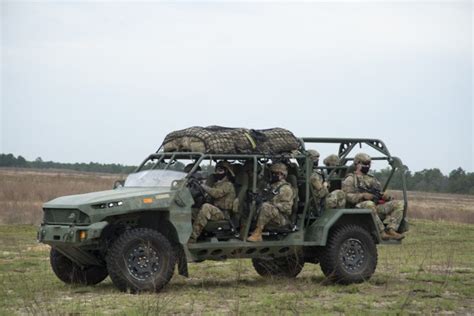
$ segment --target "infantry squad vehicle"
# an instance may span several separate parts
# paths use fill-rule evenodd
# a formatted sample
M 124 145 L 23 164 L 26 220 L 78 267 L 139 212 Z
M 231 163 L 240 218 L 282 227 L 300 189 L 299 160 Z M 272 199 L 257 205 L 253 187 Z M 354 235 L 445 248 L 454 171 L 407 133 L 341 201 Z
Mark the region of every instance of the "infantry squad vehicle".
M 50 261 L 52 269 L 59 279 L 66 283 L 91 285 L 99 283 L 109 276 L 117 289 L 134 293 L 142 291 L 159 291 L 170 281 L 176 268 L 179 275 L 188 276 L 188 263 L 215 260 L 250 258 L 257 273 L 262 276 L 297 277 L 305 263 L 319 264 L 325 276 L 334 282 L 346 284 L 367 281 L 374 273 L 377 263 L 377 245 L 386 243 L 399 244 L 401 241 L 385 241 L 381 239 L 371 210 L 354 208 L 326 209 L 322 203 L 315 203 L 309 178 L 314 168 L 305 149 L 333 145 L 341 163 L 333 168 L 319 167 L 327 176 L 331 189 L 337 189 L 346 174 L 351 171 L 353 158 L 356 153 L 367 148 L 378 154 L 371 159 L 385 163 L 391 169 L 388 178 L 382 186 L 387 189 L 393 175 L 402 177 L 404 207 L 404 217 L 399 232 L 407 230 L 406 212 L 407 201 L 404 177 L 405 168 L 399 158 L 392 156 L 384 143 L 376 139 L 324 138 L 300 138 L 300 148 L 297 152 L 273 154 L 210 154 L 205 152 L 165 152 L 162 148 L 147 157 L 134 172 L 112 190 L 60 197 L 43 204 L 44 218 L 38 230 L 38 241 L 51 246 Z M 191 233 L 193 216 L 206 199 L 206 193 L 199 187 L 203 182 L 212 183 L 212 167 L 221 159 L 230 162 L 234 168 L 236 196 L 235 213 L 229 214 L 224 221 L 209 222 L 196 244 L 187 243 Z M 245 239 L 254 229 L 259 206 L 269 193 L 264 190 L 270 164 L 284 161 L 289 167 L 288 180 L 295 192 L 291 224 L 284 227 L 270 227 L 263 233 L 263 242 L 250 242 Z

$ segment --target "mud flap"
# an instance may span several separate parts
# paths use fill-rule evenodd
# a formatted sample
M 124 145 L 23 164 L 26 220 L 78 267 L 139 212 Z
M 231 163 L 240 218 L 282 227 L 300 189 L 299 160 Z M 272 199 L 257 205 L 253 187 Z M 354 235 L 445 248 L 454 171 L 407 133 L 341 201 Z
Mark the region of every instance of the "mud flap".
M 173 244 L 173 249 L 176 255 L 178 267 L 178 273 L 183 276 L 185 277 L 189 277 L 188 270 L 187 262 L 185 253 L 181 244 L 175 244 L 174 246 Z

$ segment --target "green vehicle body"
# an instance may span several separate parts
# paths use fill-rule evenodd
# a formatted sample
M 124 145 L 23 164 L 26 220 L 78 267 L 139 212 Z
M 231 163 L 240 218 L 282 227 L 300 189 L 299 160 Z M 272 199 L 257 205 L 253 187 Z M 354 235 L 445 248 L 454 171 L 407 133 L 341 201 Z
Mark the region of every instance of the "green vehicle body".
M 293 155 L 228 154 L 223 155 L 183 152 L 164 153 L 159 151 L 147 157 L 135 172 L 151 167 L 149 161 L 154 161 L 156 165 L 165 170 L 171 166 L 169 162 L 183 158 L 192 159 L 197 162 L 192 171 L 182 179 L 175 181 L 169 187 L 119 187 L 112 190 L 60 197 L 43 204 L 44 218 L 38 230 L 38 241 L 49 245 L 81 269 L 93 266 L 106 267 L 107 263 L 106 258 L 108 250 L 117 238 L 127 230 L 138 228 L 147 228 L 158 232 L 168 240 L 175 254 L 178 271 L 181 275 L 188 276 L 187 263 L 208 260 L 221 260 L 235 258 L 265 258 L 269 260 L 296 254 L 306 262 L 316 263 L 320 261 L 321 251 L 327 244 L 333 230 L 346 224 L 358 225 L 368 232 L 376 244 L 384 243 L 399 244 L 399 241 L 382 241 L 376 227 L 374 215 L 371 210 L 354 208 L 323 210 L 316 212 L 312 209 L 311 186 L 308 180 L 312 172 L 312 165 L 304 149 L 307 144 L 335 144 L 339 146 L 338 157 L 346 163 L 336 169 L 346 172 L 352 162 L 349 153 L 355 154 L 356 145 L 362 145 L 372 148 L 380 153 L 380 157 L 373 157 L 374 160 L 385 160 L 392 169 L 391 175 L 383 186 L 385 191 L 396 170 L 403 170 L 399 173 L 404 183 L 404 167 L 400 159 L 392 156 L 383 142 L 375 139 L 323 138 L 301 138 L 301 154 Z M 226 238 L 210 237 L 193 244 L 186 244 L 192 231 L 192 207 L 195 201 L 187 184 L 190 176 L 202 161 L 215 161 L 225 159 L 231 161 L 253 161 L 254 166 L 253 183 L 249 183 L 248 190 L 254 193 L 258 193 L 257 175 L 259 162 L 282 158 L 294 159 L 299 162 L 298 179 L 299 188 L 304 191 L 294 228 L 290 231 L 277 232 L 256 243 L 248 242 L 245 237 L 251 232 L 253 223 L 258 207 L 256 201 L 247 201 L 248 215 L 245 220 L 241 221 L 240 237 L 232 236 Z M 210 222 L 206 230 L 212 232 L 213 224 L 218 231 L 220 223 Z M 407 202 L 406 189 L 402 190 L 405 207 L 404 216 L 406 218 Z M 332 181 L 341 181 L 335 176 Z

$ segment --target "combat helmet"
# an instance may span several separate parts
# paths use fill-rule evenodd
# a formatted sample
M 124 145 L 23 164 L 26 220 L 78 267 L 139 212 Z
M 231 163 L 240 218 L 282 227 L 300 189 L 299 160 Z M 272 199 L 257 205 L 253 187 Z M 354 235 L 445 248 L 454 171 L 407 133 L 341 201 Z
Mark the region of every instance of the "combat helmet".
M 331 154 L 324 159 L 323 163 L 328 167 L 334 167 L 340 165 L 340 160 L 338 156 L 334 154 Z
M 270 171 L 273 172 L 278 172 L 282 173 L 285 177 L 288 175 L 288 171 L 286 165 L 282 163 L 275 163 L 270 167 Z
M 363 153 L 359 153 L 355 155 L 354 160 L 354 164 L 360 164 L 358 163 L 366 164 L 371 162 L 371 157 L 367 154 Z
M 216 169 L 219 168 L 219 167 L 224 169 L 233 177 L 235 176 L 235 172 L 234 174 L 233 169 L 230 163 L 226 161 L 219 161 L 216 165 Z
M 319 160 L 320 155 L 318 151 L 313 149 L 309 149 L 311 150 L 307 150 L 307 151 L 309 158 L 313 160 L 313 162 L 315 162 Z

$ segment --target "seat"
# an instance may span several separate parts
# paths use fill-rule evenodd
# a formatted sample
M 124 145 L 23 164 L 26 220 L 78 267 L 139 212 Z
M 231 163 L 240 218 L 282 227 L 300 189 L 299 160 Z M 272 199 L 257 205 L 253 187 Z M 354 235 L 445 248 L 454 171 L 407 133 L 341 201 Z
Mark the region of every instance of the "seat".
M 293 174 L 289 174 L 287 177 L 287 181 L 291 186 L 293 190 L 294 194 L 294 198 L 292 208 L 292 212 L 289 218 L 290 223 L 286 225 L 282 226 L 274 226 L 276 227 L 270 226 L 266 227 L 264 231 L 270 234 L 270 235 L 275 234 L 286 234 L 292 232 L 297 231 L 296 222 L 298 211 L 298 203 L 299 199 L 297 177 Z
M 248 175 L 242 167 L 242 165 L 234 165 L 235 178 L 234 185 L 236 193 L 236 197 L 234 201 L 234 207 L 233 212 L 231 212 L 229 220 L 215 221 L 209 221 L 205 228 L 204 227 L 204 231 L 210 234 L 216 234 L 216 238 L 220 232 L 225 232 L 234 234 L 239 233 L 240 227 L 240 217 L 244 209 L 246 201 L 249 179 Z

